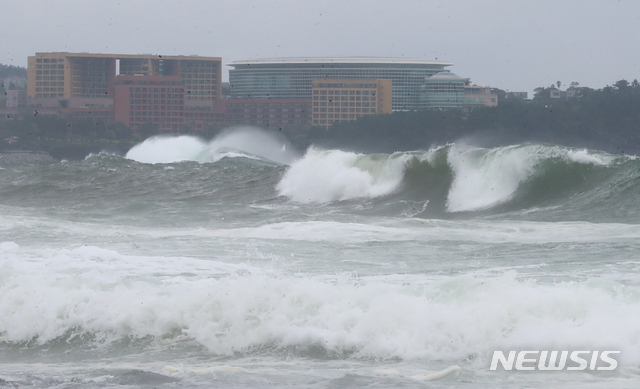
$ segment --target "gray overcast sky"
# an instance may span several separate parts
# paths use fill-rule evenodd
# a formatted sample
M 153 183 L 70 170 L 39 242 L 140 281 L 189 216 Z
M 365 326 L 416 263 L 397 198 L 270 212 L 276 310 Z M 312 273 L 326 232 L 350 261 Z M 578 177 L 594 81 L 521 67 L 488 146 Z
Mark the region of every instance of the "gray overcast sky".
M 275 57 L 310 56 L 373 56 L 447 60 L 455 65 L 449 69 L 460 76 L 471 78 L 474 83 L 516 91 L 531 91 L 538 86 L 547 86 L 559 80 L 566 84 L 576 81 L 585 86 L 599 88 L 624 78 L 630 81 L 640 77 L 640 1 L 543 0 L 529 1 L 499 0 L 471 1 L 365 0 L 342 1 L 320 0 L 239 0 L 227 1 L 205 0 L 163 0 L 109 1 L 77 0 L 54 1 L 46 0 L 3 0 L 0 28 L 0 63 L 26 66 L 27 56 L 40 52 L 60 51 L 106 53 L 216 56 L 223 58 L 223 80 L 228 78 L 226 63 L 236 60 Z

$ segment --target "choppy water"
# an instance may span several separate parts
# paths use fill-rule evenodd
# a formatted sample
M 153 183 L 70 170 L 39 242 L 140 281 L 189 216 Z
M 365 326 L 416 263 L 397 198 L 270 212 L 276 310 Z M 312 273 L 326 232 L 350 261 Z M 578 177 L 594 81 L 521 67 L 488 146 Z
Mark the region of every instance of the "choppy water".
M 222 136 L 208 144 L 191 137 L 149 140 L 130 151 L 126 158 L 104 154 L 48 166 L 13 166 L 0 169 L 0 387 L 75 388 L 146 387 L 177 388 L 234 387 L 442 387 L 479 388 L 515 387 L 636 388 L 640 385 L 640 161 L 634 157 L 547 145 L 520 145 L 490 150 L 455 144 L 424 151 L 370 155 L 312 148 L 299 156 L 286 142 L 247 130 Z M 489 371 L 493 350 L 621 350 L 616 371 Z

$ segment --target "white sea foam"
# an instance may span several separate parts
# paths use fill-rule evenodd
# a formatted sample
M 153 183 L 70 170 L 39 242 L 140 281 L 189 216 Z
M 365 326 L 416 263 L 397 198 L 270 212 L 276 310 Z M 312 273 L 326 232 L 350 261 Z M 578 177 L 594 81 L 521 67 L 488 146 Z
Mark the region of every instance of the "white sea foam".
M 586 149 L 581 150 L 568 150 L 567 155 L 568 159 L 575 162 L 587 164 L 603 165 L 609 165 L 612 160 L 611 156 L 607 156 L 603 154 L 598 155 L 593 153 Z
M 423 371 L 418 374 L 410 376 L 411 378 L 422 381 L 430 381 L 442 379 L 450 374 L 461 370 L 460 366 L 454 365 L 455 366 L 450 366 L 443 370 L 442 371 L 434 372 Z
M 406 154 L 391 155 L 378 158 L 355 153 L 338 150 L 321 150 L 314 148 L 310 148 L 304 157 L 292 164 L 277 186 L 280 195 L 286 196 L 299 203 L 323 203 L 360 198 L 374 198 L 390 194 L 399 188 L 402 181 L 406 162 L 411 157 Z
M 322 150 L 310 148 L 304 157 L 293 164 L 277 186 L 279 193 L 299 203 L 322 203 L 359 198 L 374 198 L 390 194 L 401 189 L 401 185 L 408 161 L 414 157 L 423 163 L 433 164 L 437 154 L 445 148 L 439 147 L 419 154 L 415 152 L 399 153 L 383 156 L 365 155 L 337 150 Z M 521 184 L 537 173 L 541 160 L 560 158 L 568 161 L 586 164 L 608 165 L 612 159 L 586 150 L 576 150 L 555 146 L 536 145 L 503 147 L 492 149 L 485 149 L 462 145 L 447 145 L 447 161 L 453 172 L 454 178 L 447 197 L 447 208 L 448 212 L 475 211 L 488 209 L 511 200 Z
M 144 163 L 171 163 L 185 161 L 193 161 L 207 149 L 207 143 L 198 138 L 190 136 L 180 136 L 176 137 L 158 136 L 146 140 L 130 149 L 125 158 Z
M 214 237 L 253 238 L 261 239 L 294 240 L 313 242 L 331 242 L 340 243 L 344 242 L 351 243 L 379 241 L 405 241 L 415 239 L 417 235 L 411 229 L 388 226 L 380 226 L 356 223 L 344 223 L 329 221 L 312 221 L 310 222 L 287 222 L 268 224 L 262 226 L 222 229 L 211 231 L 194 231 L 193 233 Z
M 288 240 L 310 242 L 327 242 L 352 244 L 366 242 L 395 242 L 416 241 L 425 244 L 446 241 L 462 241 L 486 244 L 499 243 L 536 244 L 570 242 L 580 243 L 593 242 L 631 242 L 640 238 L 640 226 L 631 224 L 572 222 L 558 223 L 532 222 L 512 222 L 508 221 L 492 222 L 475 221 L 453 222 L 434 220 L 420 220 L 413 223 L 403 221 L 383 224 L 368 224 L 327 221 L 293 222 L 273 223 L 255 227 L 248 227 L 208 230 L 201 229 L 176 232 L 166 231 L 143 231 L 139 234 L 160 238 L 171 236 L 184 236 L 248 238 L 275 240 Z
M 447 208 L 449 212 L 472 211 L 487 209 L 511 199 L 521 182 L 528 178 L 533 172 L 535 166 L 539 159 L 537 155 L 524 148 L 509 147 L 490 150 L 473 148 L 462 146 L 452 146 L 448 153 L 448 161 L 454 172 L 454 179 L 448 195 Z
M 135 146 L 127 153 L 126 158 L 145 163 L 172 163 L 184 161 L 209 162 L 216 162 L 223 158 L 230 158 L 241 157 L 255 159 L 262 159 L 281 164 L 289 164 L 298 157 L 297 152 L 291 147 L 284 146 L 289 142 L 283 138 L 252 127 L 236 127 L 223 132 L 209 142 L 203 140 L 197 137 L 184 135 L 175 137 L 163 136 L 152 137 Z
M 0 330 L 5 342 L 33 341 L 42 344 L 75 331 L 98 333 L 99 338 L 187 336 L 217 354 L 230 355 L 262 347 L 320 347 L 330 352 L 349 352 L 356 356 L 371 358 L 461 360 L 477 354 L 479 366 L 486 363 L 491 350 L 533 346 L 556 349 L 620 349 L 624 358 L 624 364 L 640 364 L 638 324 L 640 317 L 640 288 L 600 279 L 541 285 L 534 280 L 520 281 L 514 271 L 493 278 L 464 276 L 420 280 L 419 274 L 408 284 L 378 277 L 354 277 L 350 274 L 318 277 L 264 271 L 248 266 L 185 258 L 135 257 L 95 247 L 22 253 L 21 247 L 6 243 L 0 246 Z

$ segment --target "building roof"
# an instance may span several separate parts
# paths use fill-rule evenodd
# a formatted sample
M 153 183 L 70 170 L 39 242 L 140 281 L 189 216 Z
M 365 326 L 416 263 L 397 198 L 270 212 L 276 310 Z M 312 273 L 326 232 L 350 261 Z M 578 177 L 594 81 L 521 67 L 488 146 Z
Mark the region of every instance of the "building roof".
M 174 60 L 194 60 L 221 61 L 221 57 L 203 57 L 195 55 L 183 56 L 182 55 L 176 56 L 167 55 L 145 54 L 115 54 L 93 53 L 84 52 L 80 53 L 62 52 L 36 52 L 34 56 L 37 57 L 45 56 L 43 57 L 58 56 L 78 57 L 93 58 L 106 58 L 129 59 L 152 58 Z
M 454 64 L 439 60 L 410 59 L 404 58 L 374 57 L 290 57 L 288 58 L 270 58 L 247 60 L 240 60 L 231 62 L 226 65 L 231 66 L 254 65 L 277 65 L 314 64 L 378 64 L 421 65 L 451 66 Z
M 430 77 L 429 76 L 429 80 L 462 80 L 462 78 L 455 74 L 448 71 L 444 71 L 439 73 L 438 73 Z

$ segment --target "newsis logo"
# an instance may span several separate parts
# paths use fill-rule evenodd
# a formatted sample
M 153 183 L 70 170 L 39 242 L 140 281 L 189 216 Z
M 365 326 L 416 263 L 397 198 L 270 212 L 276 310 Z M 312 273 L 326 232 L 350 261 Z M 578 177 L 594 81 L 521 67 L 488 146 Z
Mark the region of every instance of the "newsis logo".
M 504 370 L 529 371 L 537 370 L 544 371 L 557 371 L 561 370 L 574 371 L 590 370 L 607 371 L 615 370 L 618 364 L 617 360 L 612 357 L 613 354 L 620 354 L 620 351 L 524 351 L 509 351 L 507 356 L 501 351 L 494 351 L 492 361 L 490 367 L 490 371 L 495 371 L 500 363 Z

